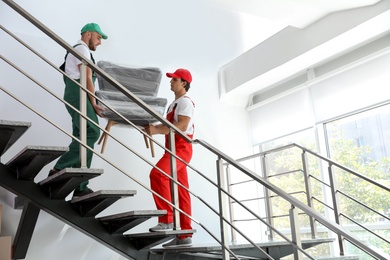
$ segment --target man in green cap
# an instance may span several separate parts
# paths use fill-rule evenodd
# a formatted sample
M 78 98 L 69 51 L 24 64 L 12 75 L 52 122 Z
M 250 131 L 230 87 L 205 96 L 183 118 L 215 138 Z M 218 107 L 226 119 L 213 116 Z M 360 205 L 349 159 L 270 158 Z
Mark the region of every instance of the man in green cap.
M 81 30 L 81 39 L 73 47 L 80 53 L 88 59 L 90 59 L 94 62 L 91 51 L 95 51 L 100 44 L 102 39 L 108 39 L 107 35 L 103 33 L 99 25 L 95 23 L 87 23 Z M 49 177 L 65 168 L 81 168 L 80 151 L 80 145 L 77 140 L 72 139 L 67 152 L 61 156 L 54 167 L 49 173 Z M 80 111 L 80 87 L 64 75 L 65 89 L 63 99 Z M 64 71 L 71 78 L 80 83 L 80 72 L 82 61 L 75 57 L 72 53 L 66 54 Z M 87 115 L 89 119 L 98 124 L 97 114 L 100 117 L 103 110 L 102 106 L 97 105 L 96 100 L 92 95 L 88 95 L 87 102 Z M 89 147 L 93 148 L 100 135 L 100 129 L 92 123 L 87 120 L 87 143 Z M 80 115 L 70 107 L 66 106 L 67 110 L 72 118 L 72 133 L 75 137 L 80 138 Z M 88 188 L 88 181 L 80 184 L 75 190 L 73 194 L 73 198 L 79 197 L 94 192 Z M 87 81 L 87 88 L 91 93 L 95 93 L 94 83 L 96 78 L 90 67 L 86 68 Z M 93 153 L 87 149 L 87 167 L 90 168 Z

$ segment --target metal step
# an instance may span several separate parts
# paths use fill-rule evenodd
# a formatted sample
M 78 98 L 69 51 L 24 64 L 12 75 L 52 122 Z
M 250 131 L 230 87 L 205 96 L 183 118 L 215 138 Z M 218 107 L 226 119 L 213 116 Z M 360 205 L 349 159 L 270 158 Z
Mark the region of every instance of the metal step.
M 180 235 L 192 234 L 196 232 L 197 231 L 193 229 L 191 230 L 182 230 L 164 231 L 154 232 L 140 233 L 123 235 L 126 237 L 131 241 L 132 241 L 137 250 L 147 250 L 162 243 L 163 243 Z
M 361 258 L 357 255 L 349 255 L 345 256 L 334 256 L 322 257 L 318 257 L 317 260 L 358 260 Z
M 210 244 L 206 245 L 193 245 L 192 247 L 174 248 L 169 248 L 159 247 L 151 248 L 149 251 L 153 253 L 160 254 L 185 254 L 194 253 L 216 254 L 214 255 L 221 254 L 222 247 L 218 244 Z M 288 255 L 292 255 L 293 249 L 291 245 L 284 241 L 268 241 L 270 242 L 257 243 L 256 246 L 257 246 L 266 252 L 275 259 L 279 259 Z M 262 251 L 255 247 L 251 244 L 235 244 L 230 246 L 230 248 L 236 255 L 245 256 L 243 259 L 268 259 L 266 255 Z M 315 239 L 302 240 L 302 245 L 303 249 L 310 248 L 320 244 L 333 242 L 336 240 L 333 238 L 321 238 Z
M 79 184 L 83 182 L 99 176 L 103 173 L 102 169 L 75 168 L 74 168 L 66 168 L 62 170 L 45 179 L 38 183 L 41 186 L 51 199 L 65 199 Z
M 114 234 L 122 234 L 128 230 L 153 217 L 157 217 L 162 216 L 166 214 L 166 210 L 140 210 L 138 211 L 131 211 L 123 213 L 108 216 L 97 218 L 99 220 L 109 233 Z
M 86 195 L 78 198 L 72 199 L 70 202 L 73 206 L 79 213 L 82 217 L 94 217 L 101 212 L 121 198 L 133 196 L 137 193 L 133 190 L 119 191 L 121 190 L 101 190 Z
M 24 134 L 31 125 L 32 124 L 28 122 L 10 121 L 4 120 L 0 120 L 0 156 L 4 154 L 20 137 Z
M 68 151 L 68 147 L 39 146 L 27 146 L 19 153 L 10 160 L 6 165 L 17 172 L 17 178 L 25 180 L 33 180 L 36 176 L 42 169 L 45 166 L 63 154 Z
M 163 259 L 176 260 L 184 260 L 182 259 L 189 260 L 213 260 L 217 259 L 219 260 L 223 260 L 223 256 L 219 253 L 195 253 L 197 252 L 191 253 L 183 253 L 177 252 L 171 251 L 173 252 L 168 252 L 163 254 Z M 236 255 L 236 258 L 235 256 L 231 256 L 226 259 L 236 260 L 237 258 L 241 260 L 265 260 L 264 258 L 248 257 L 240 255 Z

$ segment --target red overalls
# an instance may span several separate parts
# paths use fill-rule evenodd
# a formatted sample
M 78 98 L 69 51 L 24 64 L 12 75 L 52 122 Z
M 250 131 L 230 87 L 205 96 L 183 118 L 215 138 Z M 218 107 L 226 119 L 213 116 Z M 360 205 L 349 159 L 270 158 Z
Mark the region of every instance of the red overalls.
M 163 197 L 170 202 L 172 201 L 171 188 L 171 180 L 154 167 L 150 173 L 151 189 Z M 192 157 L 192 144 L 187 142 L 183 138 L 176 134 L 175 136 L 176 155 L 186 162 L 189 163 Z M 164 223 L 173 223 L 173 208 L 168 204 L 157 196 L 153 194 L 156 206 L 158 210 L 166 210 L 167 214 L 160 217 L 158 221 Z M 184 212 L 191 216 L 191 200 L 189 192 L 180 186 L 178 186 L 178 190 L 179 208 Z M 189 187 L 188 180 L 187 167 L 184 163 L 177 159 L 176 158 L 177 170 L 177 174 L 178 182 L 187 188 Z M 171 175 L 170 161 L 171 153 L 165 152 L 162 158 L 157 162 L 156 166 L 166 173 Z M 191 219 L 180 212 L 180 221 L 181 229 L 184 230 L 192 229 L 191 223 Z M 166 117 L 169 122 L 174 123 L 174 116 L 176 104 L 173 109 Z M 165 147 L 169 149 L 169 139 L 167 134 L 165 137 Z M 193 135 L 187 135 L 192 139 Z

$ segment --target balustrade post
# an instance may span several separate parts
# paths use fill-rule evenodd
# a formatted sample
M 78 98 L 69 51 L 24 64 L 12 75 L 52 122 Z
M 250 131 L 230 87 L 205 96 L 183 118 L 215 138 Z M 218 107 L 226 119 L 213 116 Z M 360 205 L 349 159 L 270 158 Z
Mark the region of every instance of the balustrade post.
M 264 190 L 265 202 L 265 206 L 266 218 L 270 226 L 274 226 L 273 220 L 272 201 L 271 203 L 270 193 L 268 189 L 266 187 Z M 263 176 L 266 179 L 268 179 L 267 167 L 265 155 L 262 155 L 262 165 L 261 163 Z M 268 228 L 266 235 L 267 235 L 269 240 L 272 241 L 274 235 L 272 230 Z
M 332 169 L 332 165 L 333 164 L 329 163 L 328 168 L 329 178 L 331 193 L 333 205 L 333 213 L 334 211 L 335 222 L 340 225 L 340 221 L 339 206 L 337 198 L 337 189 L 336 184 L 334 179 L 334 175 Z M 339 234 L 337 234 L 338 239 L 338 243 L 340 252 L 341 257 L 342 256 L 345 254 L 344 251 L 344 246 L 343 237 Z
M 302 160 L 303 172 L 306 194 L 307 205 L 311 208 L 313 208 L 313 204 L 311 187 L 311 183 L 309 174 L 308 169 L 308 165 L 307 152 L 303 151 L 301 156 Z M 311 232 L 311 236 L 313 239 L 317 237 L 317 232 L 315 224 L 315 221 L 313 217 L 309 216 L 309 223 Z
M 174 224 L 174 228 L 175 230 L 179 230 L 181 229 L 180 224 L 180 212 L 176 209 L 179 208 L 178 187 L 177 182 L 178 178 L 177 177 L 177 168 L 176 157 L 173 155 L 176 155 L 175 142 L 175 134 L 174 130 L 170 129 L 168 136 L 169 140 L 169 145 L 171 153 L 172 153 L 170 157 L 171 167 L 171 176 L 173 180 L 174 181 L 171 180 L 172 203 L 175 207 L 173 209 Z
M 80 112 L 82 116 L 80 116 L 80 132 L 79 130 L 80 135 L 79 137 L 81 142 L 80 147 L 80 163 L 81 168 L 87 168 L 87 148 L 81 144 L 87 145 L 87 118 L 86 120 L 87 114 L 87 103 L 88 93 L 86 92 L 87 88 L 87 66 L 85 61 L 83 61 L 81 65 L 80 78 L 80 83 L 82 87 L 81 89 L 80 87 Z
M 230 221 L 232 226 L 235 227 L 235 219 L 233 205 L 233 201 L 231 197 L 229 195 L 228 198 L 228 203 L 229 207 Z M 233 191 L 232 192 L 231 181 L 231 173 L 229 165 L 227 166 L 226 167 L 226 176 L 227 184 L 228 194 L 232 195 Z M 231 239 L 232 243 L 236 243 L 237 242 L 237 238 L 235 229 L 233 228 L 231 228 Z
M 227 249 L 229 248 L 228 237 L 228 224 L 223 220 L 227 218 L 228 214 L 227 209 L 227 205 L 226 194 L 224 194 L 223 190 L 226 186 L 225 173 L 224 175 L 223 166 L 223 162 L 221 158 L 219 158 L 216 163 L 217 171 L 218 191 L 220 219 L 221 244 L 225 247 L 223 251 L 222 252 L 222 259 L 225 260 L 231 259 L 229 253 Z
M 294 205 L 291 205 L 291 209 L 289 211 L 290 221 L 292 240 L 292 242 L 300 248 L 302 248 L 301 240 L 301 236 L 300 231 L 298 224 L 298 215 L 297 210 Z M 295 247 L 293 248 L 294 260 L 301 260 L 303 259 L 302 252 Z

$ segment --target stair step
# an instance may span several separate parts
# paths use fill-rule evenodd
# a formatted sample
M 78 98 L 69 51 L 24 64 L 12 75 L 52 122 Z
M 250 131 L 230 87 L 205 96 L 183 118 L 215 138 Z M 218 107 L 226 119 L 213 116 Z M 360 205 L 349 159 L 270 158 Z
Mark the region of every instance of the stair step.
M 149 250 L 150 252 L 155 253 L 161 254 L 172 253 L 199 253 L 206 254 L 221 255 L 221 251 L 222 249 L 221 245 L 217 244 L 209 244 L 207 245 L 194 245 L 190 247 L 186 247 L 178 248 L 180 247 L 175 248 L 165 247 L 156 247 Z M 232 251 L 234 246 L 231 246 Z
M 10 121 L 4 120 L 0 120 L 0 156 L 4 154 L 22 135 L 26 132 L 31 125 L 32 124 L 28 122 Z
M 177 236 L 181 235 L 192 234 L 196 232 L 197 231 L 193 229 L 191 230 L 179 230 L 167 231 L 151 232 L 143 233 L 129 234 L 125 235 L 129 240 L 133 242 L 134 246 L 139 250 L 147 250 L 151 248 L 176 237 Z
M 78 198 L 72 199 L 71 203 L 79 213 L 82 217 L 94 217 L 108 207 L 121 198 L 133 196 L 136 194 L 136 190 L 128 190 L 124 191 L 116 190 L 101 190 L 86 195 Z
M 36 176 L 42 169 L 46 165 L 66 152 L 69 148 L 65 147 L 39 146 L 27 146 L 19 153 L 10 160 L 6 165 L 17 172 L 17 178 L 25 180 L 33 180 Z
M 137 211 L 131 211 L 123 213 L 102 217 L 98 218 L 98 219 L 107 230 L 110 234 L 122 234 L 127 231 L 147 220 L 153 217 L 157 217 L 162 216 L 166 214 L 166 210 L 141 210 Z
M 361 258 L 357 255 L 349 255 L 345 256 L 334 256 L 322 257 L 318 257 L 317 260 L 358 260 Z
M 193 259 L 194 260 L 199 260 L 201 259 L 206 260 L 210 260 L 217 259 L 222 260 L 223 258 L 222 254 L 220 253 L 206 253 L 196 252 L 192 253 L 186 252 L 180 253 L 180 248 L 176 248 L 176 251 L 172 250 L 172 252 L 168 252 L 163 254 L 167 259 L 169 255 L 178 255 L 179 252 L 183 259 L 189 260 Z M 237 259 L 244 260 L 248 259 L 249 260 L 262 260 L 265 258 L 249 257 L 240 255 L 236 255 L 236 257 L 235 256 L 231 256 L 227 259 Z
M 191 247 L 173 248 L 155 247 L 150 249 L 149 251 L 156 254 L 169 254 L 174 253 L 179 254 L 190 253 L 194 254 L 197 253 L 212 254 L 216 255 L 221 254 L 222 248 L 221 244 L 208 244 L 206 245 L 194 245 Z M 272 256 L 275 257 L 277 254 L 279 257 L 284 256 L 291 255 L 293 251 L 292 246 L 285 241 L 267 241 L 269 242 L 256 243 L 256 245 Z M 268 257 L 258 249 L 251 244 L 234 244 L 228 246 L 234 253 L 242 259 L 265 259 Z M 334 242 L 336 240 L 333 238 L 319 238 L 317 239 L 308 239 L 302 240 L 302 247 L 305 249 L 321 244 Z M 241 258 L 245 256 L 247 258 Z
M 79 184 L 83 182 L 99 176 L 103 173 L 102 169 L 77 168 L 76 168 L 66 168 L 52 175 L 38 183 L 47 193 L 51 199 L 65 199 Z

